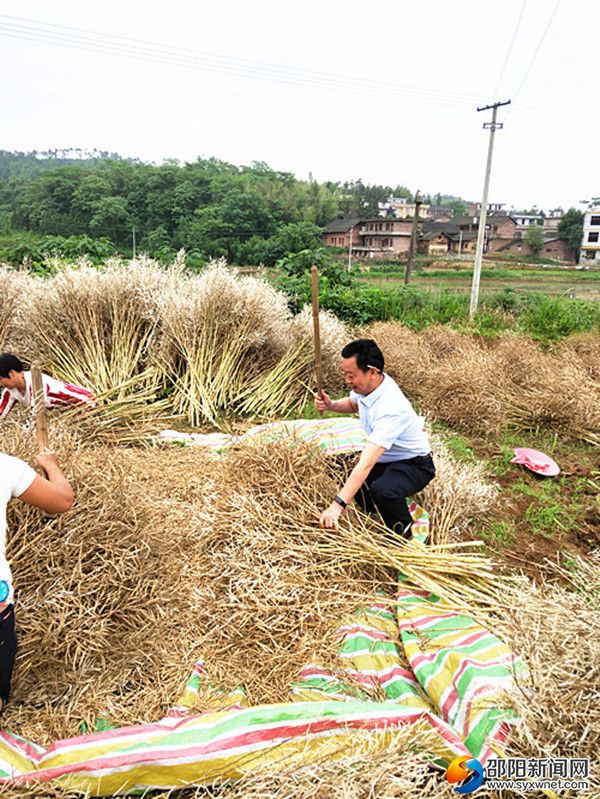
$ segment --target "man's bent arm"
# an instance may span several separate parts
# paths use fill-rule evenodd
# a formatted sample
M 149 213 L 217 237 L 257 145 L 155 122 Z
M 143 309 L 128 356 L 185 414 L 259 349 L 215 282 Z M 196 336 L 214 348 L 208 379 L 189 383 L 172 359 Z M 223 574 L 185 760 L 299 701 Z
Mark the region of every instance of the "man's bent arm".
M 358 407 L 350 397 L 346 397 L 341 399 L 331 401 L 329 408 L 331 411 L 342 414 L 356 413 Z
M 368 442 L 362 452 L 358 462 L 354 468 L 337 496 L 345 506 L 351 501 L 364 483 L 369 473 L 379 458 L 385 451 L 384 447 Z M 334 500 L 330 505 L 321 515 L 319 522 L 321 527 L 339 529 L 338 521 L 343 509 L 341 504 Z
M 346 504 L 350 503 L 365 481 L 372 468 L 384 452 L 385 448 L 369 442 L 365 446 L 356 465 L 352 471 L 338 495 Z

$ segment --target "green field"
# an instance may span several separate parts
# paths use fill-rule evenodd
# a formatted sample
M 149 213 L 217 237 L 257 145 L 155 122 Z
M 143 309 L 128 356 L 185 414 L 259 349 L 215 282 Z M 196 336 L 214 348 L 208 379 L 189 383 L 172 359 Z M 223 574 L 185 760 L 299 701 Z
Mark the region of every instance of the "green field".
M 574 267 L 564 268 L 543 267 L 531 268 L 508 268 L 504 265 L 496 267 L 483 266 L 481 277 L 481 292 L 496 292 L 508 288 L 520 291 L 541 293 L 555 296 L 560 295 L 584 299 L 600 300 L 600 270 L 579 270 Z M 472 265 L 456 267 L 444 268 L 434 265 L 429 267 L 417 268 L 413 273 L 411 282 L 415 287 L 427 289 L 443 289 L 469 293 L 471 287 L 472 273 Z M 381 270 L 374 266 L 370 272 L 363 274 L 360 279 L 367 283 L 384 286 L 395 286 L 402 283 L 404 278 L 404 266 L 400 265 L 395 271 Z

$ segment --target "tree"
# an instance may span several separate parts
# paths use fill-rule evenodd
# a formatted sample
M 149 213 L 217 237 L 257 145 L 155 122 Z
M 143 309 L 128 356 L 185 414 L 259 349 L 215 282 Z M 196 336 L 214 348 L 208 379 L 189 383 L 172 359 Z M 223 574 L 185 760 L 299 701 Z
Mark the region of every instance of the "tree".
M 321 245 L 321 228 L 308 222 L 301 222 L 297 223 L 291 223 L 283 227 L 272 237 L 265 242 L 260 260 L 267 266 L 272 266 L 280 259 L 289 254 L 297 253 L 303 250 L 316 249 Z
M 559 238 L 566 242 L 574 257 L 577 258 L 581 244 L 583 233 L 583 213 L 576 208 L 570 208 L 559 221 L 557 230 Z
M 543 226 L 535 224 L 530 224 L 525 231 L 523 239 L 532 249 L 535 255 L 539 254 L 544 244 Z
M 90 230 L 97 236 L 105 236 L 110 238 L 116 243 L 122 242 L 129 239 L 132 223 L 125 198 L 119 197 L 104 197 L 94 203 L 94 213 L 90 221 Z

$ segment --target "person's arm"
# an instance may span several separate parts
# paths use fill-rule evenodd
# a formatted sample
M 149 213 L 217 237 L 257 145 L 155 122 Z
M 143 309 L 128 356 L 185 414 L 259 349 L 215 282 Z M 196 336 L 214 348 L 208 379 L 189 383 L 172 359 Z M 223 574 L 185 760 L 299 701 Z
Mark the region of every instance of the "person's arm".
M 51 408 L 59 406 L 83 404 L 87 405 L 91 408 L 97 407 L 97 400 L 93 393 L 87 389 L 73 384 L 67 383 L 44 374 L 42 376 L 44 387 L 44 399 L 46 407 Z
M 337 496 L 341 498 L 346 504 L 350 503 L 365 481 L 372 468 L 386 449 L 373 443 L 367 443 L 357 463 Z M 343 511 L 343 506 L 334 500 L 330 505 L 321 515 L 319 522 L 321 527 L 339 529 L 338 521 Z
M 14 406 L 16 402 L 16 400 L 11 393 L 9 389 L 4 389 L 0 395 L 0 421 L 6 418 Z
M 332 400 L 326 392 L 323 390 L 319 393 L 315 394 L 314 401 L 315 406 L 319 412 L 330 411 L 342 414 L 355 413 L 357 410 L 357 406 L 351 398 L 347 397 L 337 400 Z
M 72 488 L 63 473 L 54 454 L 39 453 L 36 460 L 46 473 L 47 479 L 37 475 L 27 489 L 19 495 L 18 499 L 26 503 L 39 508 L 50 514 L 57 514 L 66 512 L 72 507 L 74 499 Z

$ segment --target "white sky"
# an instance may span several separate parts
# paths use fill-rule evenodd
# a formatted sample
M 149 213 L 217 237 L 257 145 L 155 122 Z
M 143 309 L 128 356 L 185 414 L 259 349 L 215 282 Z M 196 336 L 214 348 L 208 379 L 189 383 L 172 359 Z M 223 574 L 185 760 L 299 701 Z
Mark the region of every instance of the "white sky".
M 0 0 L 0 14 L 9 15 L 237 58 L 422 89 L 416 100 L 397 90 L 331 89 L 318 85 L 294 84 L 242 76 L 236 68 L 225 74 L 15 38 L 15 21 L 0 16 L 0 33 L 10 23 L 10 36 L 0 35 L 2 71 L 0 149 L 21 150 L 69 147 L 96 148 L 158 162 L 170 157 L 186 160 L 212 156 L 238 164 L 265 160 L 271 167 L 322 181 L 356 179 L 480 199 L 488 135 L 481 128 L 492 112 L 476 113 L 475 106 L 514 97 L 555 8 L 557 0 L 412 0 L 381 0 L 371 3 L 354 0 L 160 0 Z M 600 90 L 600 0 L 561 0 L 516 104 L 498 111 L 500 122 L 506 117 L 505 128 L 496 134 L 490 201 L 521 207 L 568 207 L 600 193 Z M 494 91 L 523 6 L 521 22 L 497 96 Z

